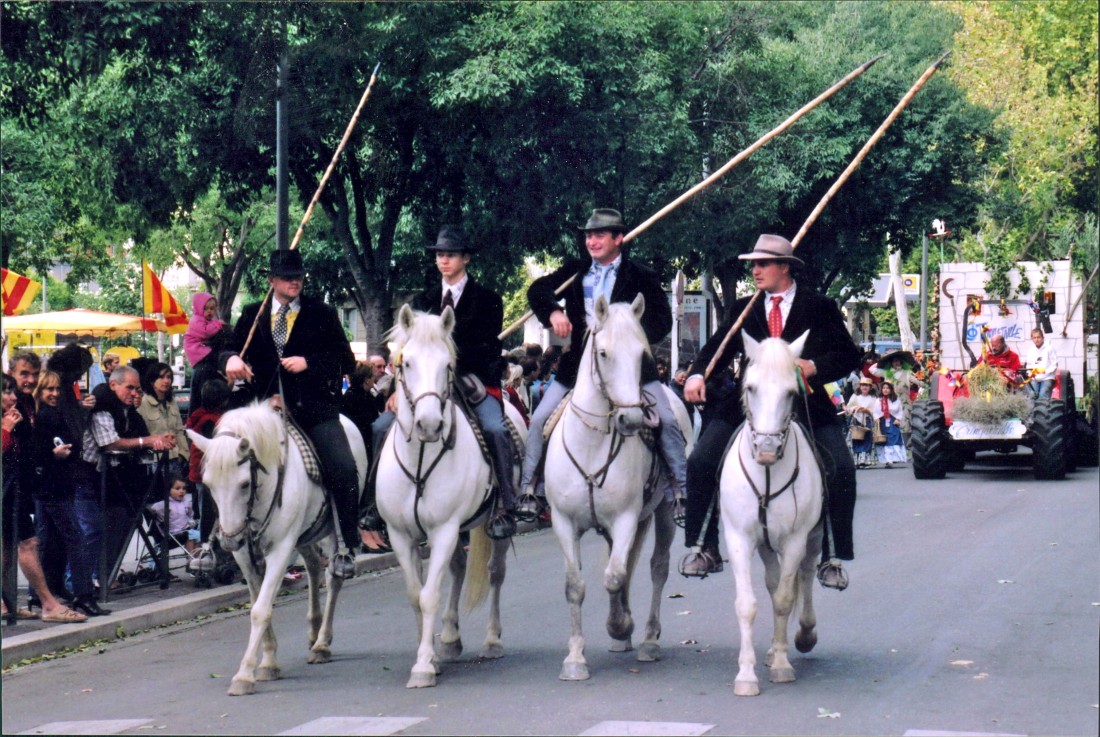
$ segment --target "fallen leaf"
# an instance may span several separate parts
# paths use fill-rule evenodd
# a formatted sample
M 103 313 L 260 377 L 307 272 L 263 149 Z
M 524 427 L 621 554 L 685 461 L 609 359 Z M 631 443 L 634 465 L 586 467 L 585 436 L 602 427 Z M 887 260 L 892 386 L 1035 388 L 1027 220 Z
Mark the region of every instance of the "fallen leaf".
M 678 616 L 690 615 L 692 613 L 691 610 L 686 610 L 678 612 L 677 613 Z
M 830 718 L 835 719 L 840 717 L 842 715 L 838 712 L 832 712 L 825 708 L 819 708 L 817 716 L 819 718 Z
M 914 513 L 913 517 L 920 517 L 923 515 L 920 513 Z
M 209 674 L 211 678 L 215 679 L 223 677 L 222 675 L 214 673 Z
M 82 689 L 81 693 L 93 693 L 95 689 L 89 688 L 86 689 Z
M 988 678 L 989 674 L 984 672 L 978 674 L 973 678 L 976 680 L 984 680 Z
M 891 648 L 890 651 L 892 653 L 896 653 L 899 651 L 896 649 Z
M 228 717 L 228 713 L 224 713 L 219 715 L 219 718 L 224 718 Z
M 1007 579 L 999 579 L 996 581 L 1000 584 L 1013 584 L 1017 583 L 1013 580 Z
M 704 654 L 709 652 L 709 648 L 703 648 L 701 649 L 697 649 L 696 652 Z
M 698 644 L 698 641 L 694 639 L 687 639 L 682 641 L 681 642 L 682 645 L 691 645 Z
M 638 673 L 640 672 L 639 669 L 635 668 L 628 668 L 628 672 L 633 673 Z
M 675 594 L 670 594 L 667 598 L 671 599 L 675 599 L 684 598 L 684 595 L 681 593 L 673 593 Z
M 1058 547 L 1059 544 L 1056 542 L 1052 542 L 1048 544 L 1051 547 Z
M 967 667 L 973 665 L 975 661 L 967 660 L 954 660 L 949 662 L 950 665 L 960 666 Z

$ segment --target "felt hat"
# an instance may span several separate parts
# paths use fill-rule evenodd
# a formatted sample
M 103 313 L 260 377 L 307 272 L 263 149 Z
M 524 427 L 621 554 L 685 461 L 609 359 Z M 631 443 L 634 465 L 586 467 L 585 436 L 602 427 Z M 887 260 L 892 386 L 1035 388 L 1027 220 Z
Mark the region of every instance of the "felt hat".
M 800 265 L 804 265 L 803 261 L 793 255 L 794 249 L 791 243 L 787 239 L 777 235 L 764 234 L 759 236 L 752 252 L 739 255 L 738 259 L 753 261 L 764 260 L 781 261 Z
M 625 232 L 627 229 L 620 212 L 616 210 L 608 208 L 597 208 L 592 211 L 592 214 L 584 226 L 578 228 L 582 231 L 602 231 Z
M 268 274 L 279 278 L 292 279 L 306 276 L 306 272 L 300 251 L 279 249 L 274 251 L 270 254 Z
M 445 225 L 440 230 L 435 243 L 426 245 L 426 250 L 436 252 L 451 252 L 473 254 L 477 249 L 469 241 L 465 232 L 460 227 Z

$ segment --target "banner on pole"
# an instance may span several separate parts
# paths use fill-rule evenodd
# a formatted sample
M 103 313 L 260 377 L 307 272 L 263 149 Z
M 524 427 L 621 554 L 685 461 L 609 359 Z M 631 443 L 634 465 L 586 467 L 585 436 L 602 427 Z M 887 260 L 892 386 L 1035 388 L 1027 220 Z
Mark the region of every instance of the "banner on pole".
M 169 334 L 180 334 L 186 332 L 189 320 L 188 316 L 154 273 L 148 263 L 143 261 L 143 312 L 148 313 L 162 313 Z
M 42 285 L 38 282 L 7 269 L 2 269 L 2 285 L 3 315 L 8 316 L 19 315 L 27 309 L 34 300 Z

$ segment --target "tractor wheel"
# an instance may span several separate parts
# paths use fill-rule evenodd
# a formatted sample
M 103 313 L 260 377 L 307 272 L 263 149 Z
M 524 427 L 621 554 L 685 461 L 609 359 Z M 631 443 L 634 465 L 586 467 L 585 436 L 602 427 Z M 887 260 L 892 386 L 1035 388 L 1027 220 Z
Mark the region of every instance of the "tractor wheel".
M 1061 400 L 1039 400 L 1035 403 L 1030 430 L 1033 436 L 1033 465 L 1036 478 L 1042 480 L 1057 480 L 1064 479 L 1066 474 L 1065 403 Z
M 915 403 L 912 408 L 910 426 L 914 476 L 918 479 L 943 479 L 946 475 L 950 451 L 950 441 L 945 430 L 945 417 L 943 403 L 936 401 L 921 401 Z
M 1068 371 L 1061 371 L 1063 384 L 1062 399 L 1065 408 L 1064 419 L 1064 437 L 1065 446 L 1064 455 L 1066 472 L 1074 472 L 1077 467 L 1079 437 L 1077 431 L 1077 417 L 1076 402 L 1073 379 Z

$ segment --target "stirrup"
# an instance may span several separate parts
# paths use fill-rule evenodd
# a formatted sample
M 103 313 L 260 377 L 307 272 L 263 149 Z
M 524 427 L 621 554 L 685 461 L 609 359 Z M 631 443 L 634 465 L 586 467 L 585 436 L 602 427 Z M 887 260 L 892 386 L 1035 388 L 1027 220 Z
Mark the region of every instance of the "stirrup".
M 533 523 L 537 521 L 541 510 L 538 498 L 532 492 L 528 491 L 517 500 L 514 515 L 518 521 L 529 523 Z
M 818 566 L 817 573 L 817 579 L 823 587 L 831 588 L 841 591 L 845 590 L 849 584 L 849 578 L 839 559 L 831 558 L 829 561 L 823 562 Z
M 697 577 L 702 579 L 713 573 L 722 572 L 724 567 L 720 554 L 715 550 L 704 550 L 693 550 L 685 555 L 680 561 L 678 568 L 680 574 L 686 577 Z
M 680 528 L 684 528 L 686 523 L 686 510 L 685 501 L 682 496 L 676 496 L 672 502 L 672 518 L 675 525 Z

